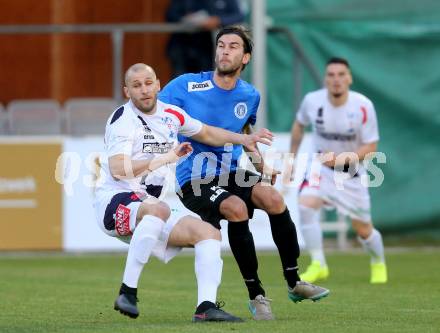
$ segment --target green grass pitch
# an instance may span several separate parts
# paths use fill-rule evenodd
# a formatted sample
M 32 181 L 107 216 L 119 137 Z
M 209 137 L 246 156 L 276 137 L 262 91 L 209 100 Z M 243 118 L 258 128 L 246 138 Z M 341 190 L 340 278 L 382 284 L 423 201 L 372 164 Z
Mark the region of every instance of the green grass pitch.
M 190 253 L 179 256 L 165 266 L 153 258 L 145 268 L 140 283 L 138 296 L 140 300 L 139 307 L 141 314 L 135 321 L 111 309 L 120 284 L 125 257 L 121 254 L 91 255 L 0 255 L 0 332 L 104 332 L 180 332 L 358 332 L 440 332 L 440 250 L 414 250 L 408 251 L 389 251 L 387 255 L 389 274 L 389 284 L 372 286 L 368 283 L 369 265 L 367 256 L 357 251 L 353 254 L 335 253 L 327 256 L 332 275 L 322 285 L 331 289 L 330 296 L 316 303 L 306 302 L 295 304 L 288 300 L 284 281 L 281 274 L 279 257 L 271 252 L 260 252 L 260 274 L 269 298 L 273 299 L 272 308 L 277 320 L 268 322 L 256 322 L 251 320 L 247 307 L 247 294 L 233 258 L 229 254 L 224 255 L 223 279 L 218 297 L 226 302 L 225 310 L 246 319 L 245 323 L 228 324 L 220 323 L 190 323 L 196 301 L 196 285 L 193 270 L 193 257 Z M 300 263 L 304 268 L 307 260 L 301 257 Z

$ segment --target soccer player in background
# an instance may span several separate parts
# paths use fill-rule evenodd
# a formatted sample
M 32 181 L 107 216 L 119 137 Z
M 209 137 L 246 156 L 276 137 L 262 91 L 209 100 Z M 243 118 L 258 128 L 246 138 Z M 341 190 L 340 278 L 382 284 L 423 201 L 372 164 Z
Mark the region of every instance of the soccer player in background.
M 248 224 L 255 208 L 262 209 L 268 213 L 273 239 L 279 251 L 284 276 L 287 281 L 288 297 L 295 302 L 306 299 L 317 300 L 328 295 L 329 290 L 300 281 L 297 260 L 299 252 L 296 230 L 282 196 L 271 186 L 262 183 L 260 176 L 238 168 L 238 164 L 242 151 L 242 144 L 231 147 L 216 147 L 212 145 L 195 142 L 182 134 L 178 141 L 190 141 L 195 151 L 178 165 L 176 174 L 181 191 L 181 200 L 185 206 L 220 230 L 220 219 L 228 220 L 228 234 L 230 246 L 247 287 L 250 300 L 248 306 L 255 320 L 270 320 L 274 318 L 268 299 L 257 272 L 258 264 L 254 242 Z M 252 49 L 252 41 L 247 31 L 242 26 L 229 26 L 220 30 L 216 37 L 215 71 L 182 75 L 168 83 L 160 94 L 159 100 L 177 105 L 193 117 L 205 123 L 239 133 L 255 123 L 259 100 L 259 93 L 252 85 L 240 79 L 241 72 L 250 61 Z M 264 163 L 261 159 L 254 163 L 258 171 L 264 173 Z M 267 167 L 266 172 L 274 184 L 276 172 Z
M 256 150 L 256 142 L 270 144 L 273 135 L 264 128 L 257 134 L 243 135 L 205 125 L 189 116 L 180 108 L 157 100 L 160 84 L 153 69 L 145 64 L 135 64 L 128 69 L 125 75 L 125 85 L 124 89 L 129 101 L 114 112 L 107 122 L 105 136 L 105 155 L 102 159 L 100 177 L 97 183 L 95 207 L 99 226 L 107 234 L 129 243 L 128 253 L 120 293 L 114 304 L 114 309 L 135 319 L 139 314 L 137 306 L 137 285 L 143 266 L 148 262 L 150 255 L 154 255 L 166 263 L 177 254 L 181 247 L 195 247 L 195 270 L 198 287 L 198 304 L 192 321 L 241 321 L 241 319 L 221 310 L 216 303 L 217 288 L 220 283 L 223 263 L 220 256 L 221 233 L 211 225 L 180 211 L 171 213 L 167 204 L 157 199 L 161 194 L 168 171 L 168 164 L 173 163 L 192 151 L 191 143 L 185 142 L 177 145 L 177 133 L 182 134 L 210 145 L 221 146 L 227 143 L 242 144 L 252 150 Z
M 370 283 L 387 283 L 387 270 L 385 262 L 383 241 L 380 232 L 372 226 L 368 187 L 362 183 L 362 177 L 366 177 L 366 171 L 361 162 L 370 154 L 376 152 L 379 136 L 375 110 L 371 100 L 359 93 L 349 90 L 352 83 L 351 71 L 347 60 L 340 58 L 332 58 L 327 62 L 325 77 L 325 88 L 307 94 L 301 104 L 291 131 L 291 153 L 296 154 L 303 137 L 305 126 L 311 125 L 314 148 L 320 155 L 322 166 L 316 175 L 313 170 L 309 170 L 300 189 L 299 198 L 299 208 L 301 228 L 307 250 L 311 256 L 311 263 L 301 276 L 303 280 L 311 282 L 327 279 L 330 273 L 323 250 L 323 236 L 319 220 L 321 208 L 325 205 L 330 205 L 351 218 L 352 226 L 358 237 L 359 241 L 371 259 L 371 272 Z M 346 178 L 343 183 L 343 189 L 337 189 L 337 177 Z M 346 160 L 342 153 L 355 153 L 354 160 Z M 319 181 L 313 185 L 312 180 Z

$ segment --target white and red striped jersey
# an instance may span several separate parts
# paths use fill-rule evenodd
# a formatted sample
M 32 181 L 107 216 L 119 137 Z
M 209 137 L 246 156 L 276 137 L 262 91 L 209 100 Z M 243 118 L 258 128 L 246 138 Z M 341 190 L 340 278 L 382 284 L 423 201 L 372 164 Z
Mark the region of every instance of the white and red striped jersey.
M 336 107 L 330 103 L 327 89 L 322 89 L 307 94 L 304 98 L 297 113 L 296 119 L 300 123 L 305 126 L 311 125 L 314 147 L 316 151 L 325 152 L 333 152 L 337 154 L 344 152 L 356 152 L 361 145 L 378 141 L 379 137 L 376 113 L 372 102 L 365 96 L 357 92 L 349 91 L 347 102 L 344 105 Z
M 167 166 L 162 166 L 145 176 L 124 180 L 115 180 L 109 172 L 108 158 L 120 154 L 127 155 L 131 160 L 152 159 L 155 155 L 167 153 L 177 145 L 177 135 L 182 134 L 189 137 L 199 133 L 202 127 L 202 122 L 192 118 L 183 110 L 176 106 L 157 101 L 156 112 L 150 116 L 139 111 L 130 100 L 114 112 L 108 120 L 105 132 L 105 152 L 101 157 L 101 170 L 100 177 L 97 183 L 97 193 L 104 192 L 110 196 L 120 192 L 129 192 L 146 193 L 148 187 L 158 187 L 163 186 L 169 171 Z

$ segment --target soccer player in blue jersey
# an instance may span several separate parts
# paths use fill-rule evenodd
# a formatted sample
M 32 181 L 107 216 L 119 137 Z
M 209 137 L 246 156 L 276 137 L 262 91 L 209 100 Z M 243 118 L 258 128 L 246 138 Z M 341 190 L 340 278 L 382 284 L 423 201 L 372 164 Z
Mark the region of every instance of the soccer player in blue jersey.
M 220 219 L 228 220 L 228 234 L 230 246 L 249 292 L 249 308 L 255 320 L 270 320 L 274 318 L 270 306 L 270 301 L 266 296 L 257 272 L 258 264 L 253 238 L 248 224 L 255 208 L 265 210 L 269 216 L 273 239 L 279 251 L 284 276 L 287 281 L 288 297 L 295 302 L 310 299 L 314 301 L 328 295 L 329 290 L 301 281 L 298 275 L 297 259 L 299 255 L 299 249 L 296 230 L 282 196 L 271 186 L 261 183 L 262 177 L 238 168 L 238 163 L 243 147 L 239 145 L 214 147 L 200 143 L 186 137 L 179 137 L 179 141 L 187 141 L 192 144 L 193 153 L 177 166 L 177 178 L 180 188 L 180 198 L 187 208 L 200 215 L 202 219 L 220 229 Z M 240 79 L 241 72 L 250 61 L 252 49 L 252 41 L 248 32 L 241 26 L 229 26 L 220 30 L 216 37 L 215 71 L 181 75 L 166 85 L 158 98 L 164 102 L 174 104 L 184 109 L 190 116 L 208 124 L 239 133 L 255 124 L 260 97 L 258 91 L 250 84 Z M 264 161 L 255 164 L 257 170 L 263 174 Z M 269 175 L 273 184 L 276 178 L 276 172 L 270 170 Z

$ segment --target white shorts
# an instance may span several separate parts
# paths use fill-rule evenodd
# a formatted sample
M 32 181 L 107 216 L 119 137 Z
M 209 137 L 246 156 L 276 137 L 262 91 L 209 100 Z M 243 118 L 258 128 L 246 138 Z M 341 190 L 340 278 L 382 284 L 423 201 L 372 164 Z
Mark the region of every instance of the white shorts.
M 115 237 L 126 243 L 130 243 L 131 235 L 123 236 L 117 233 L 114 227 L 114 215 L 119 205 L 123 205 L 127 209 L 129 209 L 129 227 L 130 231 L 134 232 L 136 225 L 136 220 L 137 212 L 142 201 L 139 198 L 133 197 L 133 192 L 109 193 L 102 192 L 96 194 L 96 198 L 94 203 L 96 218 L 99 226 L 104 232 L 110 236 Z M 181 251 L 182 247 L 170 246 L 168 244 L 169 236 L 174 226 L 180 221 L 182 217 L 187 216 L 186 212 L 173 208 L 170 216 L 163 228 L 157 243 L 152 251 L 152 255 L 165 263 L 169 262 L 174 257 Z M 110 226 L 112 223 L 113 218 L 113 227 Z
M 299 196 L 314 196 L 322 198 L 326 203 L 334 207 L 343 214 L 366 223 L 371 223 L 371 213 L 370 198 L 368 188 L 361 183 L 361 175 L 350 177 L 347 173 L 337 172 L 323 165 L 319 174 L 314 174 L 309 170 L 303 183 L 301 186 Z

